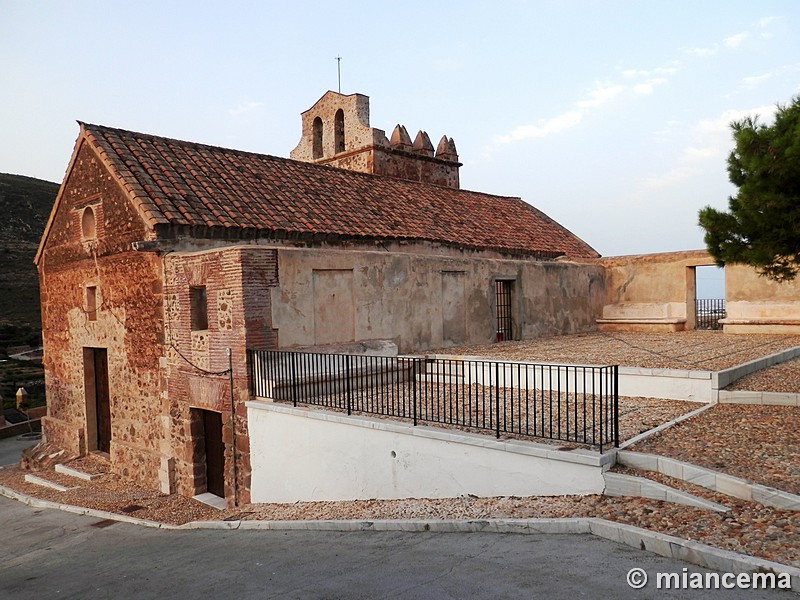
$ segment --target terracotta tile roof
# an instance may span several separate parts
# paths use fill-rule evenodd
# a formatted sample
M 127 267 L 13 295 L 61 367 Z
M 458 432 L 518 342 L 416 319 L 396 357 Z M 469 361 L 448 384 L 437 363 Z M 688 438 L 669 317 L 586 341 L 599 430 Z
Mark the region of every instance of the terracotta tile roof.
M 190 228 L 193 234 L 222 235 L 226 237 L 327 238 L 397 240 L 427 240 L 476 249 L 492 249 L 515 253 L 536 253 L 544 256 L 597 257 L 597 253 L 586 243 L 535 208 L 520 199 L 454 189 L 333 168 L 276 157 L 204 145 L 83 123 L 82 131 L 133 196 L 152 225 L 167 225 Z

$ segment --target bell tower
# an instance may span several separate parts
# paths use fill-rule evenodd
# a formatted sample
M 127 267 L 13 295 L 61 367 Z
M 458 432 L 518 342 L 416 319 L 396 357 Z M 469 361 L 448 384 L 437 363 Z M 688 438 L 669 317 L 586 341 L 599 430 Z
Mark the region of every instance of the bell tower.
M 300 142 L 290 154 L 292 159 L 326 165 L 356 171 L 446 186 L 456 189 L 460 187 L 459 174 L 460 164 L 454 141 L 446 136 L 442 137 L 435 150 L 427 133 L 423 131 L 418 132 L 413 142 L 404 126 L 397 124 L 389 140 L 384 131 L 369 126 L 369 98 L 361 94 L 344 95 L 330 90 L 308 110 L 302 113 L 302 133 Z

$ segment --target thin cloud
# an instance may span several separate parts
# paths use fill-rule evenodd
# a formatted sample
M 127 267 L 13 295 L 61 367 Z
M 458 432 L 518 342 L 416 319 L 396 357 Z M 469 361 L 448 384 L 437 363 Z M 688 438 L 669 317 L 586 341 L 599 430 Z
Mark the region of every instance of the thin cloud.
M 673 169 L 663 174 L 646 179 L 643 186 L 648 190 L 663 189 L 686 181 L 700 174 L 699 170 L 684 166 Z
M 250 101 L 242 103 L 235 107 L 228 110 L 229 115 L 233 117 L 238 117 L 242 115 L 264 106 L 263 102 Z
M 711 47 L 702 48 L 698 47 L 685 50 L 687 54 L 698 57 L 703 58 L 709 57 L 715 55 L 719 52 L 719 45 L 715 45 Z
M 684 159 L 690 161 L 705 160 L 715 158 L 721 155 L 719 148 L 714 146 L 702 147 L 697 147 L 691 146 L 684 149 L 683 154 Z
M 637 84 L 633 86 L 633 90 L 636 94 L 643 95 L 649 95 L 653 93 L 655 87 L 666 84 L 669 81 L 665 78 L 653 78 L 641 83 Z
M 781 17 L 771 16 L 767 16 L 769 17 L 764 17 L 760 19 L 756 22 L 757 27 L 764 29 L 771 25 L 773 23 L 781 19 Z
M 578 111 L 569 111 L 550 119 L 540 120 L 536 125 L 523 125 L 516 128 L 509 134 L 495 137 L 495 143 L 504 144 L 534 138 L 542 138 L 565 130 L 575 126 L 582 120 L 583 114 Z
M 758 115 L 760 121 L 771 120 L 775 113 L 776 108 L 773 104 L 744 110 L 740 109 L 730 109 L 723 112 L 720 116 L 715 119 L 703 120 L 699 122 L 695 128 L 696 134 L 702 136 L 715 135 L 719 135 L 723 133 L 728 137 L 730 136 L 730 123 L 740 120 L 747 116 L 754 116 Z
M 722 161 L 732 148 L 732 143 L 730 124 L 747 116 L 759 115 L 762 122 L 771 118 L 775 111 L 775 106 L 762 106 L 749 109 L 728 109 L 715 118 L 702 120 L 697 123 L 691 133 L 692 140 L 682 151 L 673 168 L 645 180 L 642 186 L 649 192 L 658 189 L 663 189 L 683 183 L 707 173 L 709 161 Z
M 736 48 L 742 45 L 750 36 L 750 34 L 746 32 L 742 32 L 728 37 L 723 40 L 724 45 L 729 48 Z
M 761 75 L 755 76 L 746 77 L 742 80 L 745 86 L 749 88 L 754 88 L 758 86 L 768 80 L 772 78 L 772 73 L 766 73 Z
M 625 86 L 621 85 L 615 85 L 606 83 L 598 84 L 588 93 L 588 98 L 574 103 L 576 107 L 583 108 L 594 108 L 606 103 L 614 99 L 625 90 Z
M 655 78 L 664 78 L 675 74 L 679 71 L 679 67 L 676 65 L 666 67 L 658 67 L 650 70 L 636 69 L 629 69 L 622 71 L 622 76 L 629 79 L 634 78 L 642 78 L 646 79 Z
M 582 121 L 585 115 L 593 109 L 609 103 L 629 89 L 626 85 L 613 82 L 596 82 L 593 88 L 588 91 L 586 97 L 573 103 L 576 110 L 570 110 L 548 119 L 542 119 L 533 124 L 526 124 L 518 126 L 509 133 L 504 135 L 498 135 L 493 138 L 493 145 L 485 150 L 484 157 L 490 157 L 496 146 L 531 139 L 541 138 L 560 133 L 576 126 Z M 623 72 L 623 77 L 649 77 L 644 81 L 639 83 L 632 88 L 635 94 L 651 94 L 654 88 L 667 82 L 666 78 L 662 76 L 653 76 L 671 74 L 677 72 L 677 67 L 671 66 L 647 70 L 629 70 Z
M 674 168 L 646 180 L 643 185 L 648 190 L 661 189 L 682 183 L 702 175 L 708 171 L 708 167 L 703 165 L 713 160 L 723 160 L 732 148 L 732 142 L 730 124 L 747 116 L 759 115 L 762 122 L 772 118 L 776 110 L 775 106 L 763 106 L 745 110 L 741 109 L 730 109 L 723 112 L 716 118 L 698 121 L 692 132 L 692 142 L 683 149 Z

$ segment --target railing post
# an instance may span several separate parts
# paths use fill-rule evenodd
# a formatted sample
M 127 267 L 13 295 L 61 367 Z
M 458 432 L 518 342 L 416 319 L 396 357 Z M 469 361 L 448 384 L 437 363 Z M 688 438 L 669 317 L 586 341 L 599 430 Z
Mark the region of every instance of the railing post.
M 352 414 L 351 386 L 351 362 L 352 356 L 347 354 L 346 361 L 346 394 L 347 414 L 350 415 Z
M 292 352 L 291 355 L 291 376 L 292 382 L 291 386 L 292 392 L 293 406 L 297 407 L 297 384 L 298 386 L 297 377 L 296 353 Z
M 613 370 L 613 408 L 614 430 L 614 447 L 619 448 L 619 406 L 618 399 L 619 401 L 618 384 L 618 373 L 619 365 L 614 365 Z
M 500 436 L 500 392 L 499 369 L 499 362 L 495 362 L 495 377 L 496 399 L 495 403 L 496 415 L 496 436 L 499 440 Z
M 417 359 L 411 359 L 411 369 L 412 391 L 412 401 L 413 405 L 412 409 L 413 413 L 413 425 L 416 426 L 417 424 L 417 394 L 416 371 Z

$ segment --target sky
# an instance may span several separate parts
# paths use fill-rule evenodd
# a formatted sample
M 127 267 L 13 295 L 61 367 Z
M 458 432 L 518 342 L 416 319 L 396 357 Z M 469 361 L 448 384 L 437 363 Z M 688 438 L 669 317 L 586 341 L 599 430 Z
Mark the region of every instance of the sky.
M 735 189 L 727 179 L 726 160 L 733 145 L 729 123 L 750 114 L 769 124 L 777 103 L 788 104 L 800 91 L 800 3 L 795 0 L 603 0 L 340 2 L 172 1 L 0 0 L 0 171 L 62 182 L 81 121 L 197 142 L 287 157 L 301 137 L 300 115 L 329 89 L 338 90 L 336 57 L 341 56 L 341 92 L 369 95 L 372 125 L 390 134 L 396 124 L 404 124 L 412 137 L 422 128 L 436 145 L 442 134 L 454 138 L 460 156 L 462 188 L 523 198 L 581 237 L 604 256 L 698 249 L 704 246 L 696 214 L 705 204 L 724 209 Z

